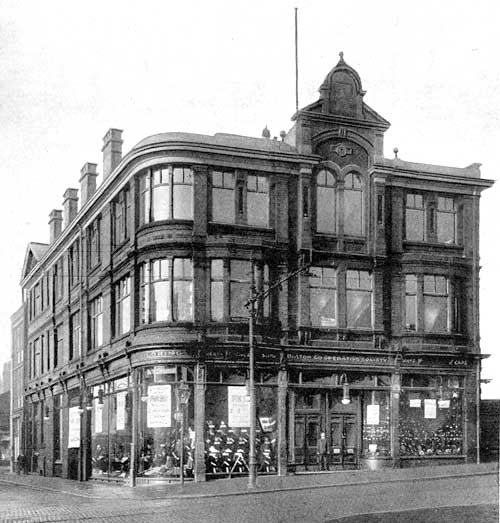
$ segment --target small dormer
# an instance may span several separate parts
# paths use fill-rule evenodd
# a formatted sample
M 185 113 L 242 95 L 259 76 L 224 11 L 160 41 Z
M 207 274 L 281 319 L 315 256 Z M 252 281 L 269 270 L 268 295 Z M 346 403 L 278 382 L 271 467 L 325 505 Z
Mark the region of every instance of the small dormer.
M 365 93 L 362 88 L 360 77 L 357 72 L 344 61 L 343 53 L 339 52 L 340 59 L 336 66 L 329 72 L 320 88 L 320 99 L 322 102 L 322 111 L 325 114 L 340 115 L 361 119 L 363 115 L 363 97 Z

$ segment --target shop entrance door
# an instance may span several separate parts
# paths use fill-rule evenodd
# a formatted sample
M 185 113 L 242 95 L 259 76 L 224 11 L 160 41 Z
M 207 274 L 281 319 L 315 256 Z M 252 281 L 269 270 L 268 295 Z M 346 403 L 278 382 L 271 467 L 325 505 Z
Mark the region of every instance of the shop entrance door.
M 335 467 L 336 466 L 344 468 L 349 467 L 355 468 L 358 464 L 358 454 L 359 450 L 357 447 L 358 433 L 356 414 L 335 414 L 331 416 L 330 431 L 330 437 L 331 455 L 330 464 Z
M 295 414 L 295 460 L 297 465 L 303 465 L 306 470 L 313 465 L 316 468 L 318 462 L 317 457 L 317 443 L 320 435 L 321 417 L 319 414 Z

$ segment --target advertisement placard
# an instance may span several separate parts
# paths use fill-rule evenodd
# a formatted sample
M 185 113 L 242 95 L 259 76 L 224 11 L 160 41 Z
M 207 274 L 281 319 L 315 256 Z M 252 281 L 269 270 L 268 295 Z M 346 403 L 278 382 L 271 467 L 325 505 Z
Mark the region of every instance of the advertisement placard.
M 171 427 L 171 420 L 172 416 L 171 411 L 171 385 L 165 384 L 167 385 L 150 385 L 148 388 L 147 413 L 147 426 L 150 428 L 156 428 Z
M 236 386 L 228 386 L 228 425 L 231 427 L 248 427 L 250 424 L 250 399 L 247 393 L 246 387 Z
M 436 400 L 434 399 L 425 399 L 424 402 L 424 418 L 429 419 L 435 419 L 436 417 Z
M 380 417 L 379 415 L 380 411 L 380 406 L 377 404 L 371 404 L 367 405 L 367 414 L 366 423 L 370 425 L 379 425 L 379 421 Z
M 125 430 L 126 408 L 126 400 L 127 392 L 118 392 L 117 395 L 117 399 L 116 406 L 117 404 L 116 421 L 116 430 Z
M 80 448 L 80 411 L 78 406 L 76 406 L 69 408 L 69 419 L 68 442 L 68 448 Z

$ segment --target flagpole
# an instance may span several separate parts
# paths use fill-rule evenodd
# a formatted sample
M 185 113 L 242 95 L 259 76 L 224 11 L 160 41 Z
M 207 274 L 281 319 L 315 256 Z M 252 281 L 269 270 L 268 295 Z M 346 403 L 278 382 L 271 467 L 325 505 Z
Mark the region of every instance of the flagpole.
M 298 91 L 298 8 L 294 8 L 295 10 L 295 88 L 296 108 L 297 112 L 299 108 Z

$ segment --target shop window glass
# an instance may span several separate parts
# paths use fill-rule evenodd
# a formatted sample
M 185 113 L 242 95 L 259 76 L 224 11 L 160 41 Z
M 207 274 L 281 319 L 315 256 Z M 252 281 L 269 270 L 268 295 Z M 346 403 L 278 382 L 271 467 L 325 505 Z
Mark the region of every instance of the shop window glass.
M 389 393 L 385 391 L 366 391 L 363 395 L 363 414 L 362 453 L 364 457 L 390 457 L 391 453 L 390 440 L 390 408 Z
M 359 236 L 363 234 L 363 189 L 361 177 L 358 175 L 352 173 L 345 176 L 344 193 L 344 232 L 346 235 Z
M 129 331 L 131 327 L 131 280 L 130 276 L 121 279 L 116 285 L 115 290 L 115 303 L 116 325 L 116 334 L 119 335 L 123 334 Z
M 235 181 L 235 176 L 233 172 L 217 171 L 212 171 L 212 219 L 214 222 L 225 223 L 235 223 L 235 201 L 234 197 Z
M 437 202 L 437 241 L 441 243 L 452 244 L 456 244 L 456 210 L 455 203 L 453 198 L 438 197 Z
M 419 194 L 407 194 L 406 199 L 406 209 L 405 213 L 406 231 L 406 239 L 412 241 L 424 241 L 425 221 L 423 196 Z
M 317 232 L 332 233 L 336 233 L 336 199 L 335 178 L 333 174 L 325 170 L 321 170 L 316 177 L 316 226 Z
M 252 225 L 266 227 L 269 225 L 269 187 L 268 180 L 265 176 L 247 175 L 247 224 Z
M 205 403 L 206 425 L 205 433 L 206 457 L 206 473 L 212 477 L 248 475 L 249 457 L 249 399 L 245 386 L 208 385 L 206 391 Z M 261 386 L 256 386 L 256 400 L 257 432 L 256 436 L 257 462 L 257 470 L 259 474 L 270 473 L 275 473 L 277 469 L 276 453 L 277 435 L 277 399 L 276 388 Z
M 402 457 L 449 456 L 463 455 L 463 431 L 462 392 L 457 389 L 451 389 L 446 386 L 440 389 L 425 391 L 415 391 L 403 390 L 400 397 L 400 452 Z
M 372 279 L 371 275 L 368 271 L 356 270 L 346 270 L 346 296 L 347 312 L 347 326 L 354 328 L 371 328 L 372 324 Z
M 183 437 L 181 437 L 181 425 L 174 413 L 181 408 L 178 399 L 178 382 L 176 382 L 176 368 L 160 365 L 143 370 L 142 394 L 139 409 L 139 424 L 140 430 L 138 472 L 138 477 L 157 478 L 179 477 L 180 471 L 180 456 L 183 451 L 185 477 L 192 477 L 194 465 L 194 444 L 195 440 L 194 425 L 194 408 L 193 393 L 191 392 L 188 404 L 184 410 L 185 420 Z
M 409 275 L 411 274 L 405 276 L 405 325 L 406 329 L 410 330 L 415 331 L 417 327 L 417 280 L 416 275 Z
M 224 316 L 223 303 L 223 261 L 220 259 L 216 259 L 211 261 L 211 317 L 211 321 L 222 321 Z
M 424 275 L 424 327 L 426 332 L 448 332 L 448 280 L 445 276 Z
M 337 322 L 336 305 L 337 293 L 336 274 L 335 269 L 331 268 L 317 267 L 310 268 L 310 303 L 311 325 L 321 327 L 337 327 Z
M 242 260 L 234 260 L 230 260 L 230 317 L 237 317 L 248 318 L 248 310 L 245 305 L 250 297 L 249 293 L 251 281 L 251 274 L 252 266 L 251 262 Z

